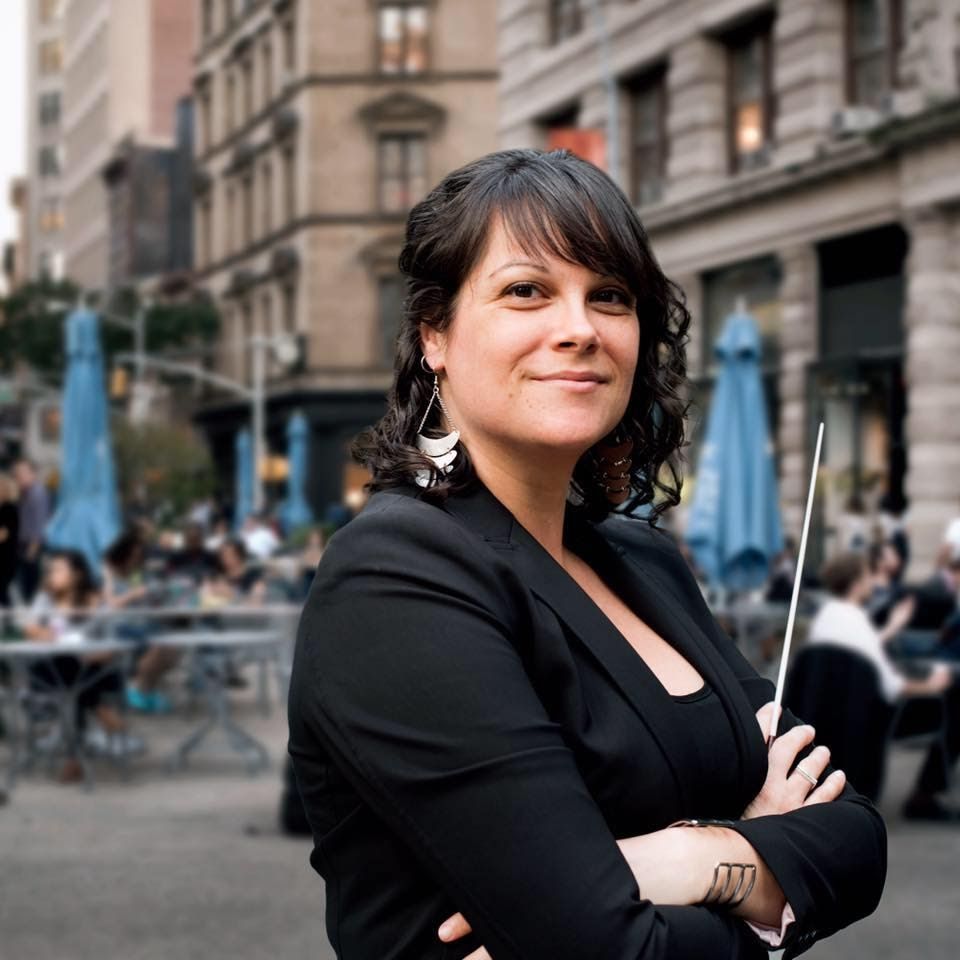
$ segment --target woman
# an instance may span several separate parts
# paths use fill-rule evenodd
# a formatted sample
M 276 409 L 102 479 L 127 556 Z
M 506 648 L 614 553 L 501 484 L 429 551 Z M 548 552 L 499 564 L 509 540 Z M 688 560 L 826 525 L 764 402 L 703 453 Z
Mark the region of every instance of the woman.
M 6 608 L 10 606 L 9 588 L 16 574 L 18 541 L 18 491 L 13 479 L 8 474 L 0 472 L 0 608 Z M 0 620 L 0 627 L 4 626 Z
M 122 694 L 124 680 L 119 670 L 111 664 L 111 655 L 91 654 L 81 658 L 71 655 L 61 655 L 37 663 L 31 669 L 32 684 L 41 691 L 66 686 L 78 686 L 76 729 L 84 731 L 87 711 L 92 711 L 101 725 L 98 734 L 88 738 L 100 749 L 117 753 L 141 752 L 144 747 L 143 739 L 127 733 L 125 720 L 108 699 Z M 35 643 L 51 643 L 59 641 L 67 634 L 78 629 L 86 618 L 86 613 L 97 606 L 99 595 L 85 558 L 77 551 L 63 550 L 49 555 L 40 591 L 35 596 L 23 627 L 26 637 Z M 72 754 L 67 757 L 58 779 L 67 784 L 83 777 L 83 769 L 76 755 Z
M 327 882 L 327 930 L 337 955 L 359 959 L 492 957 L 496 960 L 758 957 L 781 939 L 792 954 L 875 909 L 885 874 L 885 831 L 877 812 L 827 767 L 827 750 L 810 748 L 813 732 L 786 714 L 769 755 L 755 714 L 773 695 L 716 626 L 673 542 L 651 523 L 629 558 L 606 542 L 594 527 L 617 504 L 655 516 L 678 501 L 677 453 L 683 440 L 684 337 L 690 317 L 654 260 L 632 205 L 603 173 L 567 153 L 521 150 L 488 155 L 449 176 L 410 213 L 401 263 L 409 293 L 398 343 L 395 380 L 385 418 L 358 440 L 357 453 L 374 472 L 369 506 L 328 544 L 301 619 L 290 696 L 290 751 L 316 845 L 311 862 Z M 459 910 L 454 936 L 472 926 L 470 936 L 441 940 L 437 925 Z M 703 828 L 669 826 L 691 817 L 720 820 Z
M 906 596 L 892 606 L 884 627 L 877 629 L 871 621 L 866 608 L 875 584 L 875 576 L 863 554 L 849 551 L 837 554 L 823 565 L 819 576 L 830 597 L 819 609 L 808 630 L 808 645 L 839 646 L 865 659 L 875 668 L 880 695 L 892 706 L 904 698 L 926 698 L 943 696 L 942 706 L 946 728 L 945 741 L 932 743 L 912 791 L 903 806 L 903 815 L 908 819 L 943 821 L 960 821 L 960 813 L 943 804 L 939 798 L 950 786 L 950 774 L 960 752 L 960 687 L 947 663 L 936 662 L 926 677 L 909 677 L 901 671 L 886 648 L 910 622 L 915 610 L 914 597 Z M 882 745 L 860 742 L 847 748 L 851 751 L 871 752 Z M 919 715 L 913 722 L 921 729 L 930 716 Z M 935 713 L 938 720 L 926 729 L 936 729 L 941 707 L 938 703 Z M 840 752 L 844 747 L 839 743 L 834 745 Z

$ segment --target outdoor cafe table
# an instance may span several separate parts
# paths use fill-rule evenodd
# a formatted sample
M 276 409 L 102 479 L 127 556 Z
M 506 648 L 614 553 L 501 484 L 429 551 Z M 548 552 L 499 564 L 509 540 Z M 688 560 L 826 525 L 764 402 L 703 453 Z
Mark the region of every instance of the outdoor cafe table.
M 0 643 L 0 662 L 6 662 L 10 665 L 12 677 L 12 695 L 7 725 L 12 753 L 6 777 L 8 791 L 13 789 L 17 776 L 32 760 L 34 756 L 24 756 L 18 699 L 19 692 L 30 687 L 29 665 L 53 660 L 64 655 L 83 659 L 90 654 L 114 654 L 99 670 L 78 671 L 74 680 L 68 684 L 55 670 L 56 682 L 44 685 L 40 692 L 55 701 L 64 748 L 68 754 L 76 757 L 82 767 L 85 785 L 90 789 L 94 783 L 84 744 L 76 723 L 77 701 L 80 695 L 108 669 L 116 669 L 118 658 L 129 658 L 132 654 L 131 643 L 114 639 L 90 641 L 82 639 L 83 633 L 77 633 L 78 641 L 63 642 L 17 641 Z
M 246 757 L 249 772 L 254 773 L 269 766 L 268 751 L 256 738 L 237 723 L 232 714 L 227 687 L 230 657 L 242 652 L 261 652 L 279 646 L 285 638 L 277 629 L 213 629 L 195 626 L 184 629 L 164 631 L 151 634 L 148 641 L 151 646 L 172 648 L 189 651 L 193 658 L 192 675 L 201 682 L 208 709 L 208 717 L 177 746 L 169 762 L 171 768 L 176 769 L 184 766 L 190 753 L 218 728 L 224 732 L 232 749 Z

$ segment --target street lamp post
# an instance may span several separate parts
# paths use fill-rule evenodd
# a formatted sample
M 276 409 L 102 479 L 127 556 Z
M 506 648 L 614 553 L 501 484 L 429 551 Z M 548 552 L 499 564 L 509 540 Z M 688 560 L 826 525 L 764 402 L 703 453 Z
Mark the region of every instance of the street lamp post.
M 295 338 L 288 336 L 265 337 L 260 335 L 249 338 L 248 345 L 252 351 L 252 383 L 250 388 L 243 382 L 214 373 L 194 364 L 188 364 L 147 355 L 143 352 L 117 354 L 116 360 L 121 363 L 132 362 L 143 371 L 149 368 L 168 373 L 185 376 L 211 384 L 241 397 L 250 403 L 254 469 L 253 496 L 252 508 L 256 513 L 263 509 L 265 500 L 263 487 L 262 468 L 266 448 L 265 425 L 265 381 L 267 354 L 271 353 L 285 366 L 291 366 L 299 357 L 299 346 Z

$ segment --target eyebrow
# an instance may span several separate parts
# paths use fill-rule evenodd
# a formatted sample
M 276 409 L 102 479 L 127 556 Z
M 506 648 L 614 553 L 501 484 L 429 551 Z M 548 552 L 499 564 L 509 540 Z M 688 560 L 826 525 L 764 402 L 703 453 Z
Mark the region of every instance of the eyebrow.
M 508 268 L 516 266 L 522 266 L 532 268 L 542 272 L 549 272 L 547 267 L 542 264 L 530 261 L 513 260 L 501 265 L 489 274 L 489 278 L 491 278 L 500 272 Z

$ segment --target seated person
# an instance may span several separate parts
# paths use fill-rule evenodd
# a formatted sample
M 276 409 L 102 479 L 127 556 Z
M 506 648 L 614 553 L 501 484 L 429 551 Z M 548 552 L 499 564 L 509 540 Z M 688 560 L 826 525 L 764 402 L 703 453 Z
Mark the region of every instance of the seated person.
M 893 608 L 906 594 L 902 583 L 903 563 L 901 555 L 892 542 L 886 540 L 871 545 L 868 554 L 868 561 L 873 582 L 871 591 L 865 606 L 872 622 L 879 628 L 885 625 Z
M 238 539 L 229 539 L 222 544 L 218 551 L 219 570 L 217 574 L 205 581 L 201 594 L 201 606 L 215 607 L 238 602 L 249 605 L 262 605 L 266 596 L 266 583 L 263 572 L 260 568 L 249 563 L 248 554 L 243 542 Z
M 947 622 L 957 611 L 957 600 L 960 589 L 960 553 L 947 555 L 944 562 L 931 577 L 913 591 L 917 601 L 915 614 L 909 625 L 911 629 L 941 631 Z
M 123 718 L 115 707 L 104 701 L 109 695 L 122 693 L 123 681 L 120 670 L 111 665 L 112 655 L 91 653 L 82 657 L 66 654 L 36 663 L 31 669 L 33 687 L 44 691 L 63 686 L 81 686 L 77 702 L 76 729 L 83 733 L 88 710 L 94 713 L 103 732 L 103 739 L 97 745 L 119 753 L 135 752 L 143 749 L 143 740 L 129 734 Z M 68 633 L 77 629 L 98 604 L 99 596 L 86 560 L 80 552 L 65 550 L 50 554 L 40 592 L 35 596 L 22 629 L 29 640 L 39 643 L 52 643 L 60 640 Z M 70 753 L 60 774 L 61 783 L 82 779 L 83 771 L 77 755 Z
M 126 702 L 131 709 L 149 713 L 165 713 L 171 711 L 170 699 L 156 689 L 161 677 L 179 662 L 180 652 L 174 649 L 163 647 L 150 647 L 147 643 L 153 622 L 146 618 L 133 615 L 114 621 L 116 635 L 140 645 L 133 678 L 126 686 Z M 103 598 L 105 605 L 115 610 L 131 610 L 150 601 L 152 593 L 146 582 L 145 571 L 146 550 L 140 535 L 134 530 L 127 530 L 115 541 L 104 555 Z
M 169 556 L 167 564 L 167 573 L 173 576 L 191 579 L 198 587 L 205 579 L 218 573 L 217 555 L 206 547 L 203 528 L 199 524 L 191 523 L 185 527 L 182 547 Z
M 819 610 L 809 629 L 807 644 L 830 644 L 855 651 L 873 664 L 877 671 L 881 695 L 891 704 L 901 698 L 946 695 L 948 718 L 948 764 L 951 769 L 960 751 L 960 684 L 954 681 L 952 671 L 945 664 L 936 664 L 925 679 L 912 679 L 903 674 L 886 652 L 886 643 L 909 622 L 913 614 L 913 598 L 905 598 L 892 607 L 885 627 L 879 632 L 872 624 L 864 607 L 872 589 L 872 579 L 865 558 L 859 553 L 845 551 L 828 560 L 821 571 L 821 578 L 831 597 Z M 937 796 L 948 788 L 948 776 L 938 744 L 932 744 L 913 790 L 904 808 L 904 815 L 911 819 L 955 820 L 955 814 L 941 803 Z

